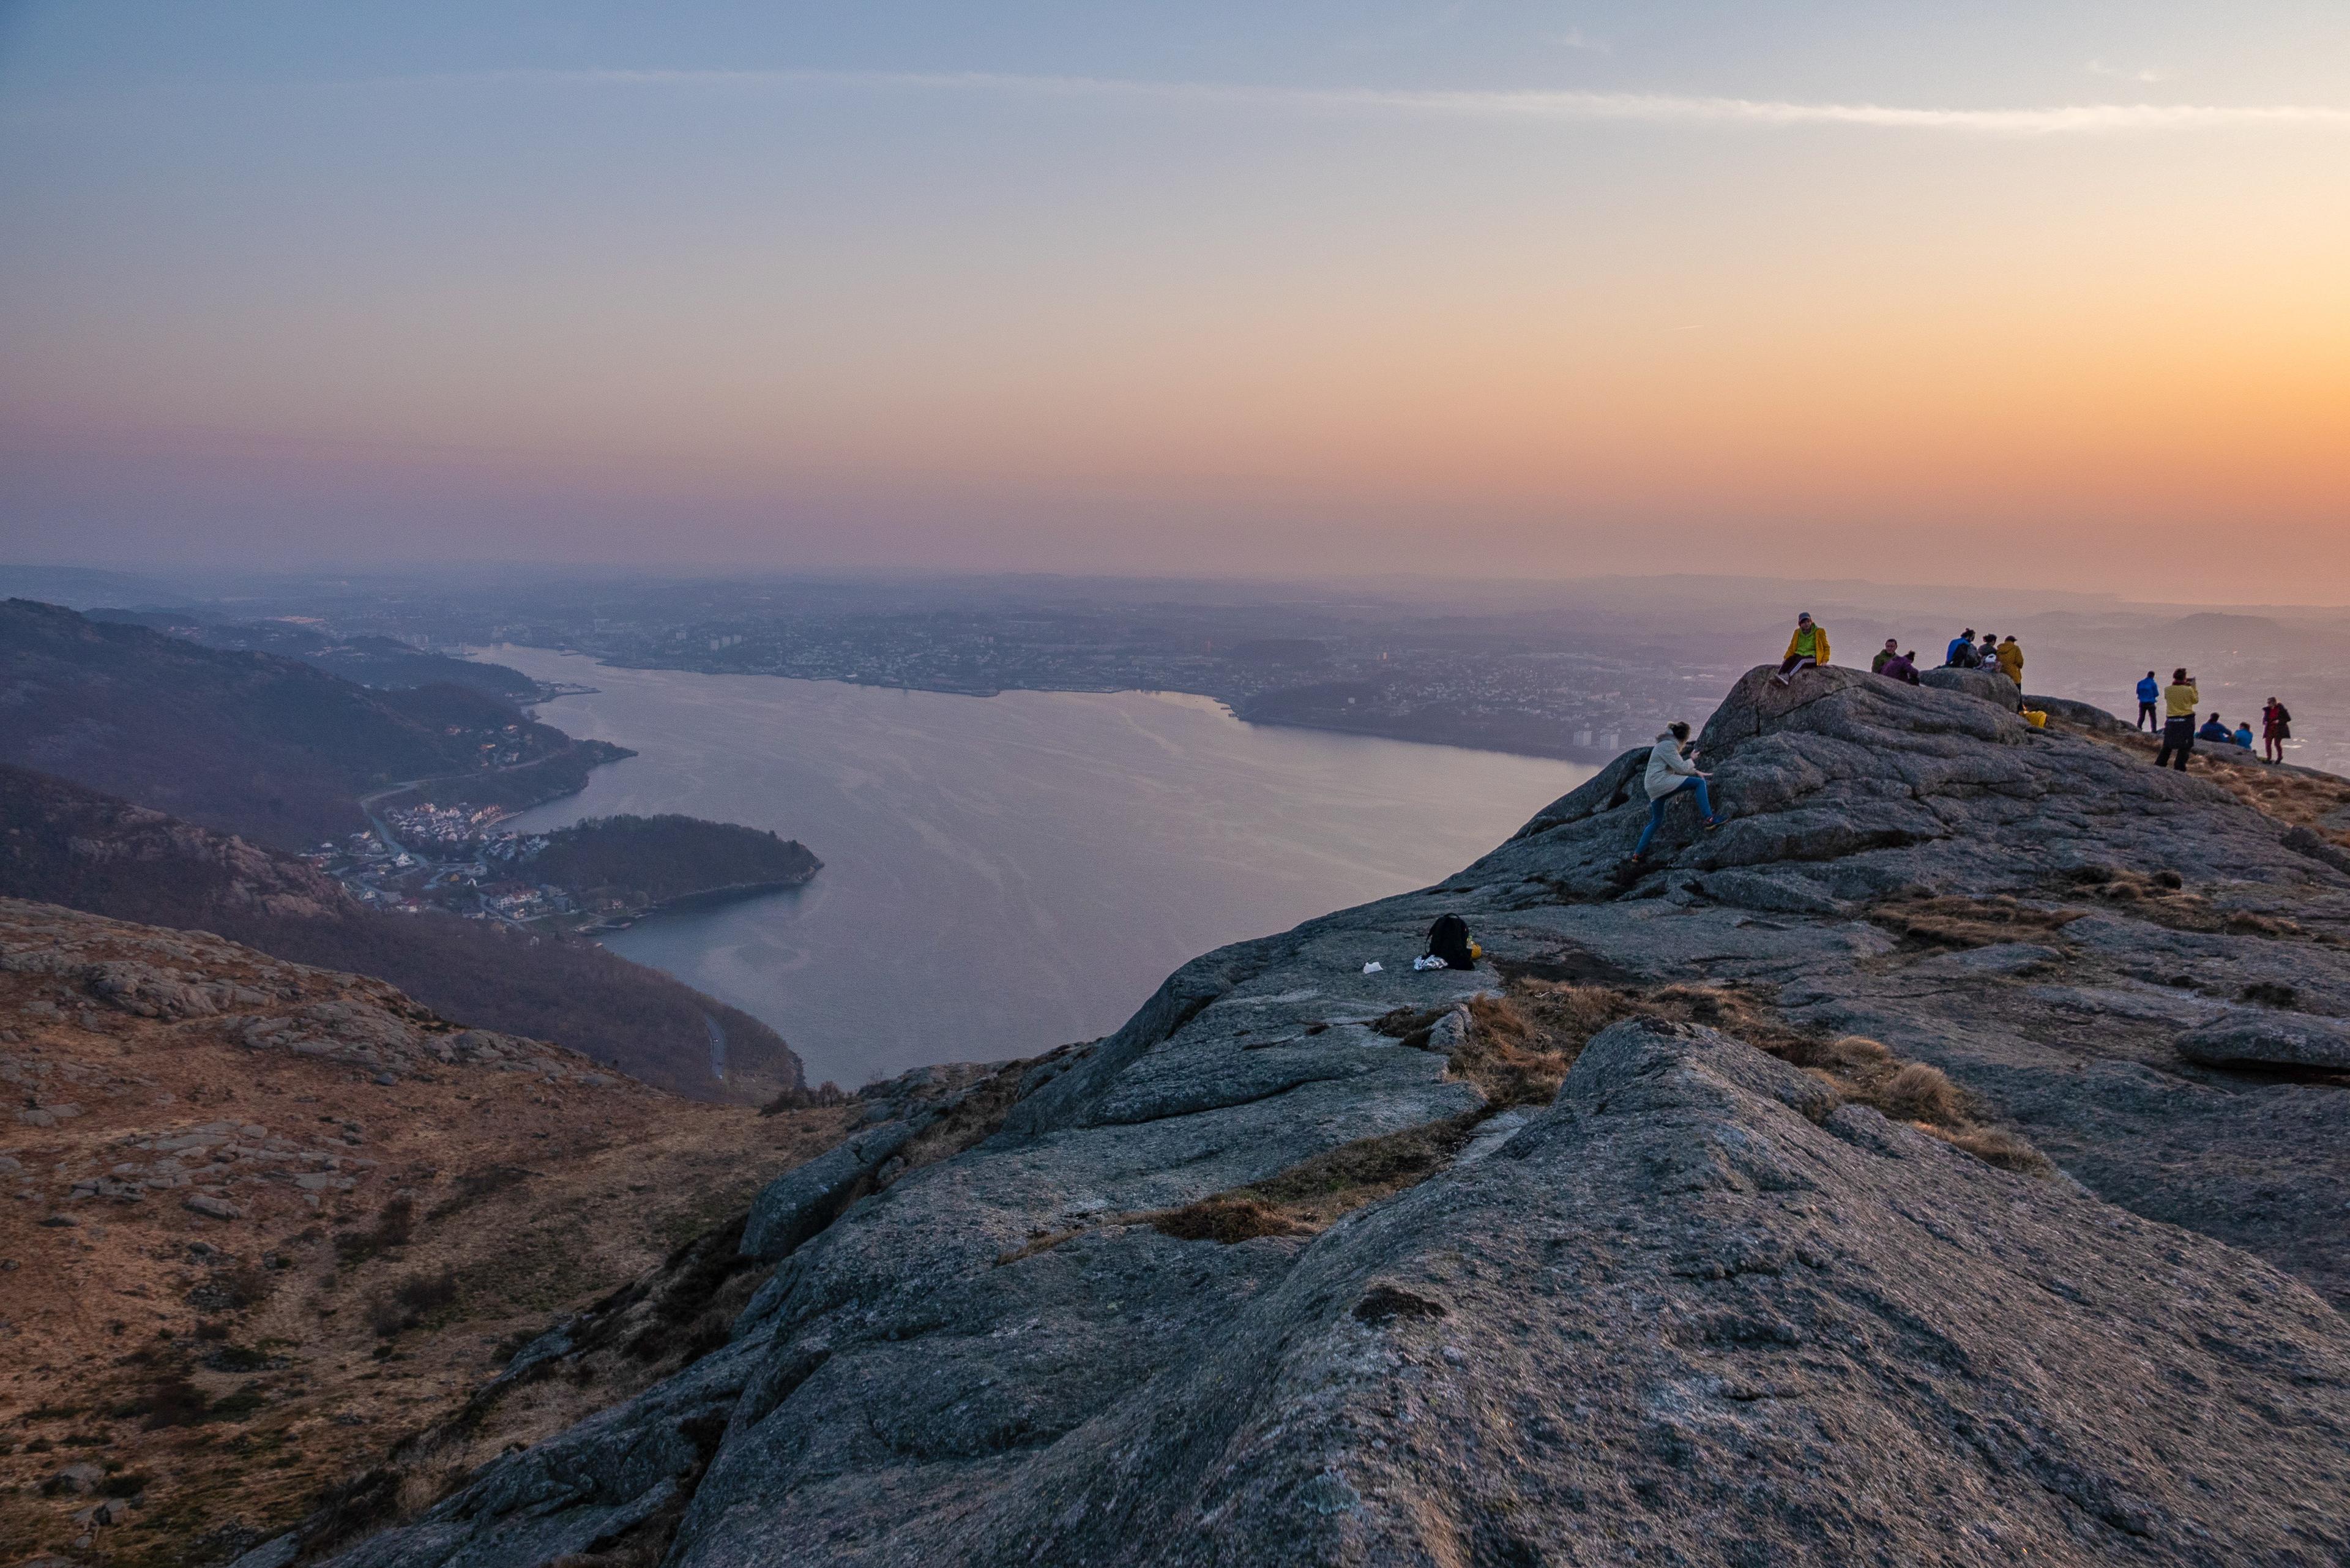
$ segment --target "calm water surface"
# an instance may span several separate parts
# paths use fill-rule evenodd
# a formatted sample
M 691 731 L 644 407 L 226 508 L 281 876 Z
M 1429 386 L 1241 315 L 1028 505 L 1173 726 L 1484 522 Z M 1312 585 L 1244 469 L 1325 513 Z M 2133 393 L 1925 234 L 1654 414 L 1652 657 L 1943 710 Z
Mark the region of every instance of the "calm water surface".
M 482 655 L 545 679 L 601 689 L 544 704 L 540 715 L 575 735 L 612 740 L 640 755 L 596 771 L 584 793 L 522 815 L 513 826 L 550 828 L 598 815 L 677 812 L 773 829 L 806 844 L 827 865 L 807 888 L 710 910 L 660 916 L 606 940 L 616 951 L 673 974 L 777 1027 L 806 1062 L 809 1080 L 857 1085 L 927 1063 L 1025 1055 L 1115 1029 L 1173 968 L 1205 950 L 1346 906 L 1427 885 L 1471 862 L 1593 770 L 1555 761 L 1243 724 L 1210 700 L 1184 695 L 1014 692 L 983 699 L 763 677 L 606 669 L 580 657 L 506 646 Z

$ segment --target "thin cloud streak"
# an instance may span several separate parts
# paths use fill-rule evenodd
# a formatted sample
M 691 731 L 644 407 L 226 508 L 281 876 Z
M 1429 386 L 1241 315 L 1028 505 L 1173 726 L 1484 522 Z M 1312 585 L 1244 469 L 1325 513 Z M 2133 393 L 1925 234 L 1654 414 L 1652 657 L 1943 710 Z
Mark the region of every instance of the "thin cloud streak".
M 1403 113 L 1522 123 L 1613 122 L 1665 125 L 1786 127 L 1817 125 L 2021 137 L 2253 128 L 2350 129 L 2350 108 L 2312 105 L 2094 104 L 2018 109 L 1950 109 L 1625 92 L 1286 88 L 1064 76 L 805 70 L 519 69 L 401 78 L 382 85 L 500 83 L 599 86 L 745 87 L 832 86 L 1225 106 L 1252 105 L 1276 109 Z
M 2151 85 L 2168 80 L 2171 74 L 2168 70 L 2154 67 L 2134 68 L 2111 65 L 2100 59 L 2091 59 L 2085 67 L 2094 74 Z

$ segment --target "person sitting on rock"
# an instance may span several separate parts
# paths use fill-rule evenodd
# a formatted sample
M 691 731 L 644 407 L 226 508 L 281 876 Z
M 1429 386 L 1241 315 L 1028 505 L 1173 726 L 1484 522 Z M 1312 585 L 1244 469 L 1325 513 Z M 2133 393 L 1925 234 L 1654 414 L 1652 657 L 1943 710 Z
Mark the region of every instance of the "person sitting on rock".
M 1950 641 L 1946 649 L 1945 667 L 1973 668 L 1980 662 L 1974 651 L 1974 639 L 1976 635 L 1971 628 L 1967 628 L 1960 635 Z
M 2248 722 L 2241 721 L 2233 733 L 2233 742 L 2239 747 L 2248 752 L 2253 749 L 2254 742 L 2253 732 Z
M 1709 831 L 1721 824 L 1710 802 L 1706 781 L 1711 775 L 1698 770 L 1693 758 L 1683 751 L 1690 731 L 1688 722 L 1676 721 L 1659 734 L 1649 754 L 1643 784 L 1650 802 L 1650 815 L 1631 855 L 1632 862 L 1642 862 L 1664 816 L 1669 799 L 1682 792 L 1693 790 L 1704 826 Z
M 2184 668 L 2175 670 L 2172 682 L 2164 691 L 2166 720 L 2156 763 L 2158 767 L 2171 765 L 2178 771 L 2184 772 L 2196 738 L 2194 714 L 2199 703 L 2199 691 Z
M 1871 664 L 1872 673 L 1882 674 L 1887 663 L 1898 656 L 1898 644 L 1896 639 L 1888 638 L 1885 641 L 1881 649 L 1873 656 Z
M 2214 711 L 2197 732 L 2197 740 L 2222 743 L 2232 743 L 2234 734 L 2224 723 L 2220 715 Z
M 1916 651 L 1898 653 L 1886 659 L 1877 672 L 1882 676 L 1915 686 L 1921 684 L 1920 677 L 1915 666 Z
M 1982 637 L 1977 651 L 1978 667 L 1989 670 L 1996 670 L 1998 666 L 1998 643 L 1996 635 L 1986 633 Z
M 1791 639 L 1785 657 L 1772 684 L 1786 687 L 1793 673 L 1803 668 L 1825 665 L 1830 660 L 1830 645 L 1824 628 L 1817 625 L 1808 612 L 1799 614 L 1796 628 Z
M 2154 671 L 2150 670 L 2137 685 L 2137 694 L 2138 704 L 2138 721 L 2149 732 L 2158 732 L 2159 725 L 2157 716 L 2158 704 L 2160 695 L 2160 687 Z
M 1997 645 L 1995 656 L 1999 670 L 2015 682 L 2020 691 L 2025 656 L 2012 633 Z

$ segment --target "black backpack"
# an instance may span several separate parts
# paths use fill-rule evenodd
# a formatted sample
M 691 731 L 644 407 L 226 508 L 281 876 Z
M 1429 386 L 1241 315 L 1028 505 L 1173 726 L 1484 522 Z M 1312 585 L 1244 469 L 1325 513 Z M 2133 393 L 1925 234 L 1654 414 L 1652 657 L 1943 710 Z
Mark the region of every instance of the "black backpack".
M 1471 938 L 1465 920 L 1456 914 L 1448 913 L 1440 916 L 1431 926 L 1428 934 L 1427 951 L 1429 955 L 1443 960 L 1448 968 L 1467 970 L 1475 968 L 1475 957 L 1470 952 Z

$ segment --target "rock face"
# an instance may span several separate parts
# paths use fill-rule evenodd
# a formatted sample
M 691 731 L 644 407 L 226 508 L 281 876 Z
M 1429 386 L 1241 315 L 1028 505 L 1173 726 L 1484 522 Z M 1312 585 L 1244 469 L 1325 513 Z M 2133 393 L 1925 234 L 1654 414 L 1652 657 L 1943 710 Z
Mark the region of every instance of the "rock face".
M 2022 694 L 2014 681 L 2002 672 L 1978 669 L 1971 670 L 1947 666 L 1919 671 L 1921 684 L 1938 689 L 1960 692 L 1989 702 L 2012 711 L 2021 710 Z
M 2275 1016 L 2224 1016 L 2187 1032 L 2179 1039 L 2177 1049 L 2189 1060 L 2209 1064 L 2318 1068 L 2350 1072 L 2350 1026 L 2337 1021 L 2283 1014 Z
M 826 1179 L 794 1172 L 760 1199 L 751 1247 L 779 1261 L 720 1349 L 627 1404 L 485 1467 L 437 1503 L 336 1559 L 373 1568 L 537 1563 L 600 1552 L 700 1568 L 770 1563 L 1803 1562 L 2334 1563 L 2350 1554 L 2349 1123 L 2343 1078 L 2294 1081 L 2209 1067 L 2201 1044 L 2254 1025 L 2324 1033 L 2350 1011 L 2350 876 L 2205 776 L 2171 774 L 2077 729 L 2033 730 L 1997 701 L 1831 669 L 1776 690 L 1760 670 L 1739 682 L 1700 741 L 1728 825 L 1710 835 L 1674 815 L 1648 867 L 1624 864 L 1645 813 L 1633 752 L 1445 884 L 1194 960 L 1115 1035 L 985 1080 L 1012 1089 L 991 1137 L 886 1179 L 919 1116 L 888 1109 Z M 1779 1029 L 1870 1035 L 2056 1161 L 2056 1175 L 2017 1175 L 1854 1103 L 1808 1074 L 1716 1030 L 1636 1017 L 1596 1034 L 1551 1102 L 1494 1116 L 1461 1063 L 1484 997 L 1527 976 L 1762 998 Z M 1164 1211 L 1290 1173 L 1364 1139 L 1474 1123 L 1448 1165 L 1315 1232 L 1180 1241 Z M 1409 970 L 1429 921 L 1465 914 L 1492 962 L 1472 973 Z

